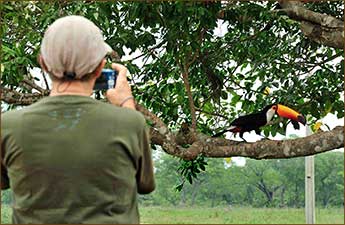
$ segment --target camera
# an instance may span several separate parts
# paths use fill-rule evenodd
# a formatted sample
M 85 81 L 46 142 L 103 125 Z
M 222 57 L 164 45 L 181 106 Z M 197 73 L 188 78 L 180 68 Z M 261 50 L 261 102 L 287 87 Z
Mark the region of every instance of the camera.
M 105 90 L 110 89 L 115 87 L 117 75 L 117 71 L 110 69 L 102 69 L 102 71 L 100 77 L 97 78 L 93 89 L 96 90 Z

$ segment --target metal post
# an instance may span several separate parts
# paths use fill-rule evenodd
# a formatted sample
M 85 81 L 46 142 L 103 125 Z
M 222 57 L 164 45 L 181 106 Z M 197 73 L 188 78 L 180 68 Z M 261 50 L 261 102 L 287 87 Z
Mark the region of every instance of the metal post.
M 315 197 L 314 176 L 314 156 L 309 156 L 305 157 L 305 208 L 306 224 L 315 224 Z M 306 129 L 306 136 L 308 136 L 312 134 L 312 132 L 309 126 L 307 124 Z

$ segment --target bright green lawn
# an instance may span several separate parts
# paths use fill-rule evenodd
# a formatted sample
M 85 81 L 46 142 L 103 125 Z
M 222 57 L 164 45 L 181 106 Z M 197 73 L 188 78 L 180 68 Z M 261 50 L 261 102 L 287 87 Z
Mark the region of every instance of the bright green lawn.
M 204 223 L 210 223 L 227 224 L 231 223 L 262 224 L 286 224 L 297 223 L 301 224 L 305 223 L 304 213 L 304 209 L 294 209 L 290 208 L 280 209 L 239 208 L 228 209 L 223 207 L 215 208 L 207 208 L 197 207 L 189 208 L 175 207 L 177 208 L 169 207 L 140 207 L 141 219 L 141 223 L 157 223 L 161 224 L 176 223 L 180 224 L 185 223 L 195 223 L 199 224 Z M 316 209 L 316 223 L 327 224 L 344 224 L 344 213 L 343 209 Z M 5 205 L 1 205 L 1 223 L 10 223 L 11 219 L 10 220 L 11 208 Z

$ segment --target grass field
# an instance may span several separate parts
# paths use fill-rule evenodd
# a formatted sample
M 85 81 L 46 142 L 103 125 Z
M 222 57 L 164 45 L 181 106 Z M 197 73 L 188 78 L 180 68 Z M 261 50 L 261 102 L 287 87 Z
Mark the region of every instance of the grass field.
M 182 224 L 195 223 L 199 224 L 206 223 L 210 224 L 214 223 L 221 224 L 229 224 L 234 223 L 239 224 L 243 223 L 248 224 L 301 224 L 305 223 L 304 213 L 304 209 L 294 209 L 290 208 L 280 209 L 238 208 L 229 209 L 223 207 L 211 208 L 193 207 L 195 208 L 167 207 L 140 207 L 141 219 L 141 223 L 160 224 Z M 344 209 L 316 209 L 316 223 L 323 224 L 344 224 Z M 3 224 L 11 222 L 11 208 L 6 205 L 1 205 L 1 223 Z

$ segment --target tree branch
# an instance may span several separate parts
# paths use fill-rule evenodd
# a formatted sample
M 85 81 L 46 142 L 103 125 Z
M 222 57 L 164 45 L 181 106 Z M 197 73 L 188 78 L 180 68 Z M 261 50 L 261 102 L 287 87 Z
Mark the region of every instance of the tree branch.
M 297 21 L 301 21 L 301 29 L 304 34 L 309 38 L 314 41 L 321 44 L 339 49 L 344 49 L 344 22 L 332 16 L 311 11 L 305 8 L 301 2 L 296 1 L 292 1 L 280 0 L 279 3 L 288 16 L 292 19 Z
M 189 106 L 191 114 L 192 125 L 191 126 L 192 129 L 196 130 L 196 123 L 197 125 L 196 118 L 196 111 L 194 102 L 189 81 L 189 76 L 188 72 L 189 68 L 185 65 L 183 65 L 180 63 L 178 63 L 182 72 L 182 77 L 185 87 L 189 102 Z
M 44 96 L 49 94 L 49 90 L 48 89 L 44 89 L 35 83 L 34 82 L 33 80 L 28 79 L 24 79 L 20 82 L 23 84 L 27 85 L 32 88 L 40 92 Z
M 42 76 L 44 80 L 46 86 L 46 90 L 50 90 L 50 88 L 47 80 L 46 75 L 42 70 L 41 72 Z
M 273 141 L 275 140 L 264 140 L 252 143 L 241 142 L 219 138 L 214 138 L 201 134 L 198 135 L 198 140 L 190 148 L 190 153 L 185 152 L 187 157 L 191 156 L 195 157 L 199 154 L 203 154 L 207 157 L 226 157 L 241 156 L 256 159 L 288 158 L 312 155 L 328 151 L 339 148 L 344 147 L 344 126 L 339 126 L 330 131 L 316 133 L 307 137 L 287 140 Z
M 228 117 L 218 113 L 214 112 L 209 112 L 205 110 L 202 109 L 202 107 L 200 108 L 196 108 L 196 111 L 206 114 L 214 116 L 223 118 L 227 120 L 228 118 Z
M 50 91 L 44 90 L 44 92 L 38 93 L 21 93 L 17 91 L 2 87 L 1 90 L 1 100 L 9 104 L 18 105 L 29 105 L 37 101 L 43 97 L 48 95 Z

